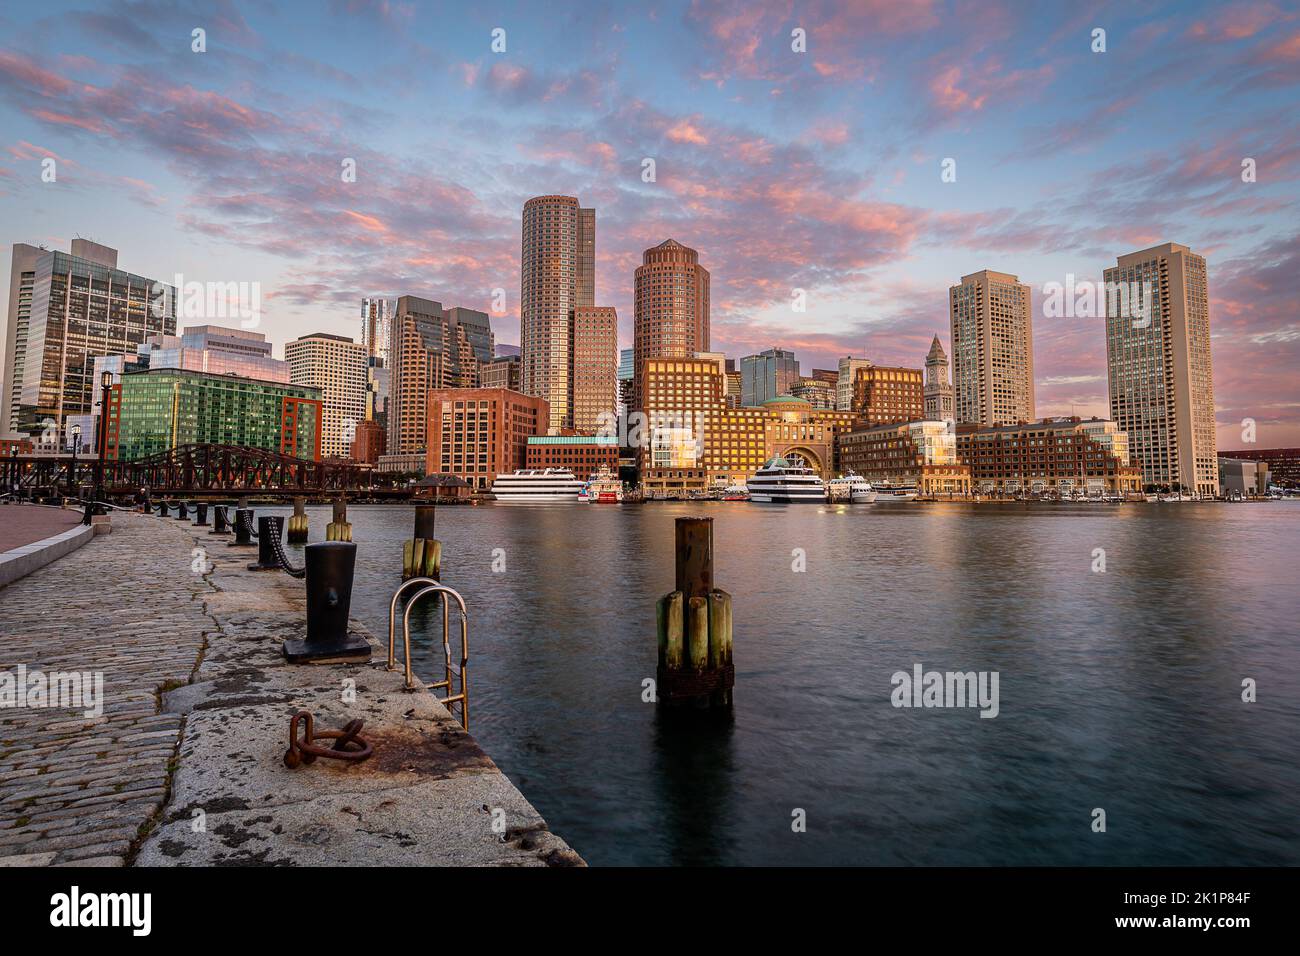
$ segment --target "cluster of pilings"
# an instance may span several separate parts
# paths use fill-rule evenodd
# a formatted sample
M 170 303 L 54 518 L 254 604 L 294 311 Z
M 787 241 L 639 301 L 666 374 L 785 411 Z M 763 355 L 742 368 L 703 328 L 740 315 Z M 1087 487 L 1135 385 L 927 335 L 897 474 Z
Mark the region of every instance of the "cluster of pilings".
M 306 543 L 309 535 L 309 524 L 308 517 L 305 511 L 305 498 L 300 496 L 293 499 L 293 513 L 288 519 L 286 531 L 287 540 L 291 543 Z
M 658 654 L 656 697 L 660 705 L 703 709 L 731 707 L 734 682 L 732 598 L 729 593 L 714 587 L 712 518 L 684 517 L 675 521 L 675 589 L 659 600 L 657 607 Z

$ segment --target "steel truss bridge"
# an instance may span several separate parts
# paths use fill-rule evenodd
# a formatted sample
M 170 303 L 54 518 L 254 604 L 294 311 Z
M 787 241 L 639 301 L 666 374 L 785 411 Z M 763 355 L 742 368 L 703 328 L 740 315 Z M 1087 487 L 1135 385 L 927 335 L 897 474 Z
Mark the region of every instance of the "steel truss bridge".
M 4 492 L 63 491 L 74 496 L 81 487 L 96 485 L 101 467 L 104 494 L 109 497 L 136 496 L 143 490 L 152 497 L 230 494 L 332 496 L 342 492 L 372 491 L 381 494 L 397 492 L 392 476 L 351 462 L 322 462 L 292 457 L 265 450 L 238 446 L 189 444 L 134 461 L 107 461 L 70 455 L 11 455 L 0 462 L 0 471 L 4 476 Z

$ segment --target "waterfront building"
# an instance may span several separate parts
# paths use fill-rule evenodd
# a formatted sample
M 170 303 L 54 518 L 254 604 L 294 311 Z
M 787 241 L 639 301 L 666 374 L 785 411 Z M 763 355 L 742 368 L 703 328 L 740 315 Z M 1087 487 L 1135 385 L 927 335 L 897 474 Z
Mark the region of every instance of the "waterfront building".
M 384 428 L 374 420 L 365 420 L 357 424 L 349 456 L 353 461 L 377 466 L 380 456 L 384 454 L 385 444 Z
M 971 425 L 957 425 L 957 455 L 970 469 L 973 490 L 982 493 L 1043 493 L 1074 494 L 1128 493 L 1142 490 L 1142 471 L 1122 456 L 1128 440 L 1112 423 L 1096 419 L 1085 422 L 1077 416 L 985 428 Z
M 440 302 L 409 295 L 398 298 L 391 326 L 391 398 L 388 408 L 387 442 L 389 454 L 427 452 L 426 437 L 428 391 L 432 389 L 477 387 L 480 383 L 480 367 L 492 360 L 495 347 L 487 313 L 458 307 L 444 308 Z
M 585 480 L 605 467 L 617 475 L 619 453 L 618 438 L 614 435 L 542 435 L 527 438 L 525 467 L 530 469 L 567 468 L 578 478 Z
M 616 419 L 618 400 L 618 366 L 617 315 L 614 307 L 584 307 L 574 309 L 573 326 L 573 393 L 572 400 L 573 418 L 572 429 L 581 434 L 593 434 Z
M 550 421 L 547 429 L 556 432 L 573 427 L 573 321 L 576 308 L 595 306 L 595 209 L 581 207 L 576 197 L 549 195 L 530 198 L 523 206 L 521 262 L 521 377 L 523 393 L 546 400 Z
M 921 369 L 870 365 L 856 370 L 852 408 L 862 426 L 920 420 L 924 418 L 924 375 Z
M 836 403 L 835 408 L 840 411 L 854 411 L 854 386 L 858 370 L 870 368 L 873 363 L 869 360 L 846 356 L 840 358 L 838 363 L 836 387 Z
M 839 436 L 838 445 L 841 466 L 845 472 L 852 470 L 871 483 L 914 488 L 922 495 L 968 494 L 971 487 L 971 470 L 958 459 L 957 440 L 952 426 L 948 421 L 920 421 L 882 424 L 864 428 L 856 428 Z
M 1035 408 L 1030 287 L 1013 275 L 984 270 L 963 277 L 961 283 L 950 288 L 950 313 L 954 390 L 954 417 L 957 423 L 988 426 L 1034 420 Z
M 937 335 L 935 335 L 925 363 L 924 407 L 924 417 L 929 420 L 955 421 L 954 398 L 954 390 L 950 376 L 949 361 Z
M 710 345 L 710 273 L 699 264 L 697 251 L 670 238 L 644 252 L 642 265 L 634 271 L 634 359 L 637 369 L 649 358 L 688 358 L 700 352 L 708 352 Z
M 486 388 L 504 388 L 519 391 L 521 382 L 520 370 L 521 368 L 519 355 L 498 357 L 486 363 L 479 366 L 479 386 Z
M 1300 448 L 1275 448 L 1271 449 L 1255 449 L 1218 452 L 1218 456 L 1241 460 L 1263 462 L 1268 464 L 1272 482 L 1280 487 L 1291 488 L 1300 488 Z
M 179 369 L 163 368 L 126 373 L 109 393 L 107 458 L 129 462 L 187 444 L 219 444 L 263 449 L 298 458 L 321 459 L 322 402 L 320 388 Z
M 4 383 L 0 390 L 0 429 L 34 434 L 46 430 L 48 421 L 60 430 L 67 416 L 91 414 L 99 398 L 97 381 L 91 378 L 94 355 L 130 355 L 152 334 L 174 335 L 176 328 L 176 291 L 173 286 L 117 269 L 117 250 L 83 239 L 73 239 L 70 254 L 16 243 L 13 250 L 9 310 L 5 341 Z
M 507 389 L 451 388 L 430 390 L 428 394 L 428 447 L 425 463 L 426 475 L 451 474 L 462 478 L 477 492 L 489 490 L 496 475 L 526 467 L 528 438 L 546 433 L 550 419 L 546 400 Z
M 1248 497 L 1266 495 L 1272 479 L 1267 461 L 1232 458 L 1224 455 L 1218 455 L 1218 461 L 1220 491 L 1225 495 L 1237 494 Z
M 350 457 L 357 424 L 365 420 L 368 366 L 365 347 L 347 337 L 315 332 L 285 344 L 285 354 L 290 370 L 290 380 L 293 384 L 315 388 L 321 393 L 323 404 L 322 450 L 325 457 L 345 459 Z
M 799 363 L 791 351 L 773 348 L 741 359 L 741 405 L 752 407 L 760 406 L 766 401 L 781 395 L 789 395 L 800 379 Z
M 1128 435 L 1133 460 L 1142 467 L 1145 483 L 1208 495 L 1218 494 L 1218 474 L 1206 260 L 1181 244 L 1168 243 L 1118 257 L 1116 267 L 1105 270 L 1108 383 L 1111 417 Z M 1135 296 L 1117 292 L 1138 289 L 1150 294 L 1151 311 L 1134 310 Z

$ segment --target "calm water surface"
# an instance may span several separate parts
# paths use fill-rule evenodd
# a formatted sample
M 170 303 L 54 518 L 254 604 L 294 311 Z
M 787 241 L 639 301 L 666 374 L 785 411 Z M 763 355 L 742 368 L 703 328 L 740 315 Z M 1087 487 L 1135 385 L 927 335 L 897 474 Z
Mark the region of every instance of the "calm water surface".
M 471 731 L 552 826 L 593 865 L 644 864 L 1300 864 L 1300 602 L 1295 565 L 1300 548 L 1300 501 L 1233 505 L 903 504 L 876 506 L 786 506 L 728 502 L 613 506 L 496 504 L 440 508 L 437 521 L 444 548 L 444 581 L 463 593 L 471 614 Z M 716 584 L 734 594 L 736 685 L 732 718 L 680 724 L 642 701 L 642 680 L 655 673 L 654 603 L 673 586 L 673 518 L 694 513 L 715 517 Z M 414 518 L 410 507 L 350 506 L 359 555 L 353 613 L 381 635 Z M 975 709 L 895 709 L 890 676 L 919 662 L 927 669 L 1000 672 L 1000 715 L 982 720 Z M 440 667 L 440 613 L 416 611 L 423 624 L 415 657 L 426 680 Z M 322 540 L 329 509 L 312 508 L 312 540 Z M 1258 703 L 1241 702 L 1241 681 L 1258 681 Z M 1095 807 L 1107 811 L 1107 833 L 1090 831 Z M 791 832 L 793 809 L 807 811 L 807 833 Z M 806 573 L 791 571 L 794 547 L 807 554 Z M 1105 549 L 1106 573 L 1093 573 L 1094 548 Z M 506 572 L 492 572 L 493 550 L 505 549 Z

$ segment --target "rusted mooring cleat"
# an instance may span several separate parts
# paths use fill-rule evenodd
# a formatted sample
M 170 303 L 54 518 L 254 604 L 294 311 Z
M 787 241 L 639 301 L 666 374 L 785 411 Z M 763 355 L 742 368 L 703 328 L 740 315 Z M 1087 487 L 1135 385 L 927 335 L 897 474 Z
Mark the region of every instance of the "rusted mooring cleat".
M 302 764 L 311 764 L 318 757 L 351 761 L 360 761 L 372 756 L 373 747 L 359 735 L 364 722 L 360 719 L 351 720 L 342 730 L 314 732 L 312 713 L 304 710 L 291 717 L 289 732 L 290 743 L 282 761 L 288 768 L 295 768 Z M 317 746 L 314 741 L 328 739 L 335 741 L 331 747 Z M 304 733 L 300 740 L 298 731 L 300 723 L 305 723 Z

